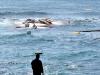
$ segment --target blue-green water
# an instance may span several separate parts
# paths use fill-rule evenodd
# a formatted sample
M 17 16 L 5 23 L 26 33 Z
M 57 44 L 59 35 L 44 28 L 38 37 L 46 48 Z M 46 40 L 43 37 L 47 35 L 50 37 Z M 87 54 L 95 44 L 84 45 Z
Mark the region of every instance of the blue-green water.
M 75 31 L 93 29 L 100 29 L 100 1 L 98 0 L 48 0 L 41 0 L 43 1 L 37 0 L 1 0 L 0 3 L 0 75 L 32 75 L 32 71 L 30 63 L 35 58 L 34 54 L 35 50 L 39 49 L 42 50 L 43 54 L 41 57 L 41 59 L 43 63 L 45 75 L 99 75 L 100 73 L 100 38 L 100 32 L 81 32 L 80 34 L 74 33 L 72 32 Z M 72 25 L 65 25 L 57 26 L 50 28 L 42 29 L 38 29 L 32 30 L 32 35 L 28 35 L 25 33 L 29 30 L 27 29 L 21 28 L 23 29 L 17 29 L 11 25 L 11 19 L 15 19 L 15 18 L 19 19 L 32 18 L 39 18 L 42 17 L 49 17 L 55 19 L 65 19 L 70 18 L 75 20 L 79 20 L 89 18 L 89 19 L 93 18 L 97 18 L 98 20 L 94 22 L 81 22 L 83 23 L 78 22 Z M 4 18 L 6 19 L 1 19 Z

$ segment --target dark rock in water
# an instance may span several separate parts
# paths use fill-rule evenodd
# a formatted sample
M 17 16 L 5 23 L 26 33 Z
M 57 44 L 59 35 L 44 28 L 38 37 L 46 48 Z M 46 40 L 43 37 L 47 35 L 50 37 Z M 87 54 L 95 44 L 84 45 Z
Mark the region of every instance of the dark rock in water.
M 27 34 L 30 35 L 31 35 L 31 31 L 27 31 Z

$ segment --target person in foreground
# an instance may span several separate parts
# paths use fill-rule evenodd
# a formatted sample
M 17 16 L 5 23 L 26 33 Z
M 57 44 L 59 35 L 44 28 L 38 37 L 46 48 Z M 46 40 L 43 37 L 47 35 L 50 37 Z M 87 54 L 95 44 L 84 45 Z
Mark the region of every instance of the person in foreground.
M 39 59 L 40 57 L 40 53 L 36 53 L 36 57 L 31 63 L 32 68 L 33 72 L 33 75 L 44 75 L 43 70 L 43 66 L 41 60 Z

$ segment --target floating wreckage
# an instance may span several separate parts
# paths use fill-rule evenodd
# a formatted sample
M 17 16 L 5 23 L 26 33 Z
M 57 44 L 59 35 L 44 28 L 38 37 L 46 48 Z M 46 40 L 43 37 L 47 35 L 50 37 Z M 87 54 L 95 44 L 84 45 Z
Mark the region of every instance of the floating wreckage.
M 28 19 L 24 21 L 19 21 L 15 22 L 16 28 L 35 28 L 35 29 L 39 27 L 49 27 L 53 26 L 60 25 L 70 24 L 71 23 L 70 20 L 54 20 L 47 18 L 43 19 L 37 19 L 39 20 L 32 19 Z
M 89 30 L 77 31 L 78 32 L 100 32 L 100 29 L 97 29 L 93 30 Z
M 93 30 L 86 30 L 78 31 L 70 32 L 75 35 L 80 35 L 81 32 L 100 32 L 100 29 L 97 29 Z
M 28 19 L 24 21 L 15 22 L 16 26 L 16 28 L 25 28 L 23 27 L 27 28 L 27 27 L 31 28 L 35 28 L 36 29 L 38 27 L 48 27 L 52 24 L 51 20 L 45 19 L 41 19 L 37 21 L 32 19 Z

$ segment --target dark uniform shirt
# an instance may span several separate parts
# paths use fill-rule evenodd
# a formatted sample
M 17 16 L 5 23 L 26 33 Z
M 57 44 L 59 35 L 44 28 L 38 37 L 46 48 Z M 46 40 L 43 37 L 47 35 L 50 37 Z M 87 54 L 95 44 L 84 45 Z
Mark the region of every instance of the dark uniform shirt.
M 31 62 L 31 63 L 33 71 L 33 75 L 41 75 L 42 72 L 43 74 L 43 69 L 42 62 L 40 60 L 36 59 Z

